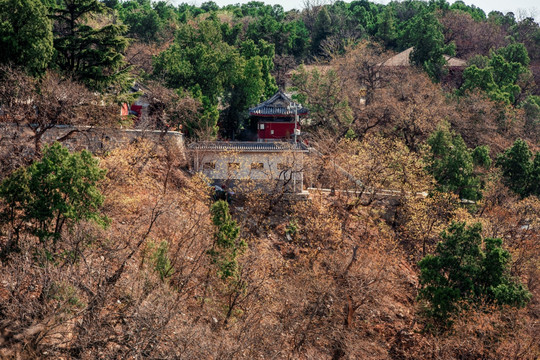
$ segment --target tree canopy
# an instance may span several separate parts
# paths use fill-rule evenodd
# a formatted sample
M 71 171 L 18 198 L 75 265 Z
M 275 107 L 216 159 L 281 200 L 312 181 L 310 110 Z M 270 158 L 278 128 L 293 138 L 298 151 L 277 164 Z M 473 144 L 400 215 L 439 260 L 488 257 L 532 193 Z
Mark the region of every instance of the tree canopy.
M 506 185 L 516 193 L 523 197 L 531 195 L 540 196 L 540 152 L 536 153 L 533 160 L 533 155 L 529 148 L 528 144 L 523 139 L 517 139 L 514 144 L 497 158 L 497 166 L 501 167 L 503 179 Z
M 462 137 L 458 134 L 454 134 L 447 129 L 439 129 L 428 138 L 427 143 L 430 147 L 430 152 L 427 158 L 428 165 L 427 168 L 428 172 L 432 174 L 439 184 L 439 190 L 445 192 L 453 192 L 457 194 L 462 198 L 472 200 L 478 200 L 481 196 L 481 183 L 480 179 L 474 171 L 475 165 L 489 167 L 491 163 L 489 156 L 489 149 L 484 146 L 477 147 L 474 151 L 468 149 Z
M 48 11 L 41 1 L 37 0 L 5 0 L 0 2 L 0 48 L 2 48 L 0 55 L 0 63 L 20 66 L 27 69 L 30 74 L 37 75 L 42 74 L 48 67 L 53 56 L 53 43 L 52 24 L 48 17 Z
M 447 62 L 443 55 L 453 55 L 455 51 L 455 45 L 452 43 L 446 45 L 442 31 L 442 26 L 433 12 L 423 11 L 411 21 L 410 21 L 406 30 L 408 42 L 413 48 L 410 57 L 412 63 L 423 68 L 429 75 L 433 79 L 438 81 L 445 72 L 445 66 Z
M 519 84 L 519 81 L 523 75 L 529 73 L 528 65 L 530 61 L 525 47 L 519 43 L 514 43 L 491 53 L 491 58 L 477 59 L 485 64 L 478 67 L 475 63 L 465 70 L 463 76 L 464 82 L 461 91 L 469 90 L 477 88 L 486 91 L 489 96 L 494 100 L 508 103 L 515 104 L 522 90 Z
M 481 238 L 482 227 L 479 222 L 467 227 L 465 223 L 454 223 L 441 234 L 442 241 L 438 244 L 434 255 L 428 255 L 419 262 L 421 290 L 419 292 L 419 299 L 427 301 L 428 305 L 428 315 L 443 321 L 456 314 L 464 305 L 471 304 L 481 305 L 484 300 L 499 305 L 523 306 L 530 300 L 530 294 L 519 281 L 513 279 L 509 273 L 510 254 L 502 248 L 502 240 L 498 238 Z
M 29 226 L 33 234 L 37 236 L 44 245 L 50 245 L 52 239 L 52 247 L 47 251 L 54 252 L 56 242 L 61 238 L 64 226 L 86 220 L 91 220 L 103 225 L 107 224 L 107 218 L 100 213 L 99 208 L 102 204 L 104 199 L 97 187 L 99 181 L 104 178 L 105 171 L 98 166 L 98 161 L 89 152 L 71 153 L 57 142 L 50 146 L 46 146 L 43 151 L 43 157 L 26 168 L 20 168 L 5 179 L 0 186 L 0 196 L 6 205 L 1 215 L 3 220 L 11 225 L 14 231 L 18 233 L 24 227 Z
M 107 12 L 104 4 L 97 0 L 63 0 L 51 7 L 51 18 L 55 21 L 54 34 L 54 46 L 56 50 L 56 62 L 59 68 L 67 74 L 83 82 L 93 89 L 105 90 L 109 87 L 115 85 L 125 90 L 126 85 L 127 69 L 123 54 L 128 45 L 128 40 L 123 36 L 127 30 L 127 26 L 111 22 L 102 25 L 91 22 L 93 17 L 102 16 Z
M 201 97 L 204 109 L 204 116 L 209 119 L 205 122 L 215 129 L 218 122 L 218 115 L 217 108 L 220 100 L 229 107 L 223 119 L 223 127 L 228 137 L 234 137 L 245 118 L 244 110 L 249 106 L 254 105 L 277 90 L 274 78 L 270 74 L 273 67 L 274 47 L 263 40 L 259 40 L 258 45 L 251 40 L 244 40 L 237 48 L 228 42 L 236 43 L 237 39 L 227 39 L 224 33 L 231 29 L 225 24 L 221 24 L 217 19 L 210 19 L 199 23 L 197 28 L 187 25 L 181 26 L 177 33 L 175 41 L 172 46 L 157 57 L 154 64 L 154 77 L 164 79 L 168 85 L 179 90 L 189 90 L 196 98 Z

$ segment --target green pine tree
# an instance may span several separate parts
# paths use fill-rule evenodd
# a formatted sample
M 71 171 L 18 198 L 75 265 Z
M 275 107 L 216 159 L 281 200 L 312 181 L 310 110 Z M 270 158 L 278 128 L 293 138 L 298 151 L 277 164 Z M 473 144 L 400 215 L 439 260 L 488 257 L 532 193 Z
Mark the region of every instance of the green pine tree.
M 511 147 L 498 157 L 497 164 L 501 169 L 504 183 L 513 191 L 522 197 L 526 197 L 530 195 L 540 196 L 539 185 L 538 179 L 540 178 L 540 152 L 535 155 L 534 159 L 527 143 L 521 139 L 517 139 Z
M 240 229 L 237 224 L 232 218 L 229 212 L 227 201 L 219 200 L 211 206 L 212 221 L 216 228 L 213 247 L 208 252 L 214 264 L 216 264 L 218 276 L 225 282 L 235 282 L 239 281 L 239 272 L 238 257 L 243 253 L 247 246 L 244 240 L 239 239 Z
M 518 280 L 512 278 L 509 273 L 510 254 L 502 248 L 502 240 L 489 238 L 483 240 L 481 235 L 482 227 L 479 222 L 467 227 L 465 223 L 453 223 L 448 229 L 441 234 L 442 240 L 437 246 L 435 254 L 428 255 L 419 262 L 421 287 L 418 298 L 426 303 L 426 311 L 428 316 L 447 326 L 452 315 L 457 315 L 463 306 L 483 304 L 483 302 L 520 307 L 525 305 L 530 299 L 531 295 Z
M 438 190 L 444 192 L 452 192 L 457 194 L 462 198 L 470 200 L 478 200 L 481 196 L 481 183 L 480 179 L 475 172 L 475 166 L 483 166 L 487 168 L 491 165 L 491 160 L 488 155 L 490 150 L 486 147 L 478 147 L 473 151 L 468 149 L 462 137 L 458 134 L 454 134 L 446 129 L 439 129 L 428 138 L 427 142 L 430 146 L 430 151 L 426 160 L 428 164 L 427 168 L 428 172 L 434 176 L 438 183 Z
M 530 61 L 526 48 L 521 44 L 515 43 L 492 52 L 490 58 L 480 57 L 475 58 L 474 64 L 465 69 L 463 76 L 464 83 L 460 89 L 461 94 L 468 90 L 476 89 L 480 89 L 486 92 L 492 100 L 510 104 L 515 104 L 518 97 L 522 90 L 518 83 L 522 75 L 529 72 L 528 66 Z
M 123 36 L 127 30 L 126 25 L 111 24 L 100 27 L 91 25 L 90 19 L 106 13 L 107 9 L 103 3 L 97 0 L 62 0 L 51 9 L 51 17 L 55 21 L 54 34 L 54 46 L 57 52 L 56 61 L 59 68 L 67 74 L 85 83 L 92 89 L 105 90 L 114 85 L 122 90 L 126 89 L 130 81 L 128 74 L 129 69 L 126 65 L 123 54 L 128 45 L 128 39 Z
M 228 137 L 232 138 L 238 131 L 248 107 L 256 104 L 262 97 L 272 95 L 277 89 L 274 78 L 270 75 L 273 68 L 274 46 L 261 39 L 257 44 L 251 40 L 246 40 L 240 44 L 240 49 L 227 43 L 224 39 L 223 32 L 228 26 L 220 23 L 217 19 L 210 19 L 199 23 L 198 28 L 194 28 L 190 25 L 183 25 L 179 29 L 174 43 L 154 60 L 154 77 L 164 79 L 169 87 L 181 90 L 188 90 L 196 98 L 201 99 L 204 110 L 200 124 L 190 124 L 190 128 L 194 130 L 198 128 L 216 128 L 219 116 L 217 110 L 220 105 L 224 108 L 223 127 Z
M 0 63 L 7 64 L 11 64 L 25 68 L 31 75 L 38 75 L 43 73 L 47 68 L 52 58 L 54 50 L 53 45 L 52 25 L 49 19 L 47 10 L 40 0 L 2 0 L 0 3 L 0 50 Z
M 447 63 L 443 55 L 453 55 L 455 51 L 455 45 L 452 43 L 445 46 L 444 37 L 442 30 L 442 26 L 433 12 L 424 10 L 412 20 L 406 31 L 408 35 L 410 45 L 414 46 L 410 56 L 411 63 L 423 68 L 434 81 L 439 81 L 446 71 L 445 67 Z
M 54 251 L 56 244 L 61 238 L 64 226 L 84 220 L 94 221 L 102 226 L 107 225 L 108 219 L 99 212 L 99 208 L 102 204 L 104 199 L 97 187 L 98 182 L 104 178 L 105 170 L 99 168 L 97 159 L 93 158 L 89 152 L 71 153 L 57 142 L 52 145 L 44 147 L 42 159 L 35 162 L 27 168 L 21 168 L 6 178 L 0 185 L 0 196 L 4 201 L 6 206 L 0 216 L 3 222 L 10 224 L 18 235 L 23 227 L 29 227 L 31 233 L 37 236 L 44 245 L 50 244 L 51 239 L 53 247 L 49 251 Z

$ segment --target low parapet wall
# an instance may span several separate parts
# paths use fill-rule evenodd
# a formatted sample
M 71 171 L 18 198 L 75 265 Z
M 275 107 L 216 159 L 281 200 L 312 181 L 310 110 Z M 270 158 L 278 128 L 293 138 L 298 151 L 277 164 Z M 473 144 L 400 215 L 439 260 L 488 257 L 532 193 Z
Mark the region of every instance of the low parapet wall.
M 82 126 L 67 126 L 59 125 L 47 131 L 43 137 L 43 141 L 47 143 L 51 143 L 60 139 L 71 133 L 71 135 L 62 143 L 67 147 L 77 151 L 84 149 L 94 152 L 107 151 L 117 147 L 122 144 L 128 143 L 136 139 L 146 138 L 155 141 L 166 139 L 173 142 L 182 149 L 183 147 L 183 135 L 179 132 L 150 130 L 128 129 L 95 128 Z
M 102 128 L 86 126 L 58 125 L 45 132 L 41 140 L 44 143 L 49 144 L 57 141 L 61 141 L 63 145 L 74 151 L 87 150 L 96 153 L 108 151 L 123 144 L 128 143 L 136 139 L 146 138 L 155 141 L 169 141 L 182 150 L 183 154 L 184 145 L 183 134 L 175 131 L 168 131 L 129 129 L 122 129 Z M 33 133 L 29 127 L 18 126 L 15 124 L 5 124 L 0 124 L 0 129 L 2 135 L 13 134 L 17 133 L 18 136 L 32 137 Z

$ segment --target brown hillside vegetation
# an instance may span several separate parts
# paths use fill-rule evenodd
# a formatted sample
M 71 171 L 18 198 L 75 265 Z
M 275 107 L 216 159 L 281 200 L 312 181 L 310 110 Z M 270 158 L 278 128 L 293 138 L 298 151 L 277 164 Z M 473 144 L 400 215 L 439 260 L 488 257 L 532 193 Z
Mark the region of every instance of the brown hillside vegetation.
M 0 0 L 0 359 L 121 359 L 454 360 L 539 360 L 540 351 L 540 26 L 532 13 L 485 11 L 462 1 L 307 1 L 297 10 L 255 0 L 221 7 L 213 1 L 191 2 L 136 0 Z
M 523 107 L 519 108 L 489 99 L 485 92 L 478 90 L 468 92 L 466 96 L 454 96 L 455 88 L 449 88 L 433 83 L 425 73 L 414 67 L 395 67 L 385 66 L 383 61 L 391 57 L 390 53 L 382 51 L 380 46 L 365 42 L 347 49 L 345 55 L 334 55 L 328 65 L 316 67 L 301 67 L 293 76 L 293 84 L 298 91 L 301 99 L 305 99 L 312 110 L 310 114 L 311 122 L 307 128 L 312 132 L 323 128 L 330 131 L 326 136 L 343 137 L 349 128 L 359 139 L 369 133 L 379 134 L 402 140 L 412 151 L 418 151 L 424 141 L 444 121 L 449 122 L 454 130 L 460 134 L 469 146 L 488 145 L 494 155 L 509 147 L 516 138 L 527 139 L 534 147 L 538 142 L 538 129 L 528 124 L 527 115 Z
M 535 359 L 538 355 L 538 232 L 519 228 L 522 219 L 534 219 L 531 230 L 538 226 L 538 200 L 518 200 L 495 189 L 488 191 L 477 216 L 460 211 L 445 197 L 424 200 L 404 194 L 392 221 L 387 221 L 380 203 L 357 201 L 354 195 L 343 193 L 313 195 L 310 201 L 294 203 L 283 201 L 267 209 L 256 227 L 248 225 L 259 216 L 249 203 L 237 203 L 231 206 L 249 248 L 240 258 L 242 288 L 235 288 L 219 279 L 207 253 L 212 246 L 215 229 L 209 214 L 210 197 L 203 180 L 186 175 L 165 145 L 141 142 L 113 151 L 101 159 L 100 166 L 107 169 L 107 176 L 100 188 L 107 199 L 101 209 L 112 221 L 105 231 L 88 222 L 73 224 L 64 232 L 51 262 L 38 255 L 44 248 L 32 234 L 25 234 L 19 250 L 4 260 L 1 267 L 2 353 L 3 358 L 215 358 L 377 359 L 458 358 Z M 418 284 L 416 263 L 424 241 L 430 253 L 440 228 L 447 218 L 478 220 L 485 224 L 486 235 L 503 237 L 514 257 L 513 273 L 523 279 L 534 296 L 528 308 L 519 310 L 494 307 L 488 311 L 471 309 L 456 318 L 452 332 L 428 332 L 416 300 Z M 362 158 L 373 158 L 380 146 L 400 146 L 384 140 L 372 139 L 374 147 L 345 144 L 339 150 L 360 157 L 350 164 L 363 164 Z M 406 184 L 401 174 L 389 171 L 396 157 L 379 159 L 387 167 L 372 184 Z M 408 191 L 430 187 L 430 183 L 407 177 Z M 435 219 L 442 223 L 425 224 L 423 219 Z M 3 244 L 10 236 L 6 229 L 2 233 Z M 403 174 L 415 168 L 415 159 Z

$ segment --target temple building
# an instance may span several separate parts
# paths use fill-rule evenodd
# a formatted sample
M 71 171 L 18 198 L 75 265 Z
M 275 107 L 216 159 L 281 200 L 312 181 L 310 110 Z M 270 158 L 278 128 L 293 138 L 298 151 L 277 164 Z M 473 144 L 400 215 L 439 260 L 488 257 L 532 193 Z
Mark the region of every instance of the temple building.
M 237 192 L 249 191 L 249 184 L 268 192 L 281 191 L 291 194 L 300 195 L 305 195 L 303 184 L 304 158 L 309 152 L 309 148 L 298 137 L 300 133 L 300 118 L 308 114 L 308 110 L 294 101 L 280 90 L 268 100 L 250 109 L 249 108 L 252 136 L 256 127 L 257 141 L 230 141 L 198 142 L 190 144 L 188 148 L 193 160 L 193 171 L 202 173 L 215 185 L 228 189 L 233 189 Z M 256 140 L 253 135 L 250 140 Z
M 300 104 L 294 102 L 293 100 L 280 90 L 274 96 L 262 103 L 254 107 L 249 109 L 252 124 L 255 123 L 257 127 L 257 141 L 262 142 L 292 140 L 295 138 L 295 131 L 297 136 L 300 134 L 300 119 L 308 114 L 308 110 Z
M 462 75 L 467 66 L 467 62 L 465 60 L 454 57 L 443 55 L 443 56 L 447 63 L 446 67 L 449 72 L 440 79 L 442 84 L 450 86 L 454 88 L 459 88 L 463 82 Z M 394 69 L 398 71 L 405 68 L 412 67 L 410 56 L 414 48 L 410 47 L 402 52 L 378 64 L 379 71 L 383 71 L 383 69 Z
M 229 189 L 234 188 L 237 192 L 242 190 L 242 183 L 249 181 L 261 186 L 269 192 L 274 191 L 278 188 L 287 193 L 299 194 L 303 193 L 304 156 L 309 152 L 309 148 L 301 142 L 295 144 L 290 142 L 224 142 L 216 141 L 214 142 L 198 142 L 190 144 L 188 148 L 193 160 L 193 170 L 204 174 L 212 183 Z

